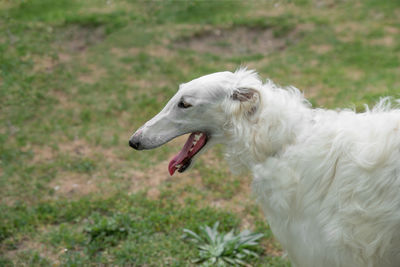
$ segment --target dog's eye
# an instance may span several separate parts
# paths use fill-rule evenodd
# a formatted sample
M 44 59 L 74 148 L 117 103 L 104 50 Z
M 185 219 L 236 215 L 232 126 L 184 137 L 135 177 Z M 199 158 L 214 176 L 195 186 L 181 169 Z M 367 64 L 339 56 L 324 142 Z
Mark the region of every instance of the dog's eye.
M 178 104 L 178 107 L 181 108 L 187 108 L 192 107 L 192 105 L 183 101 L 182 99 Z

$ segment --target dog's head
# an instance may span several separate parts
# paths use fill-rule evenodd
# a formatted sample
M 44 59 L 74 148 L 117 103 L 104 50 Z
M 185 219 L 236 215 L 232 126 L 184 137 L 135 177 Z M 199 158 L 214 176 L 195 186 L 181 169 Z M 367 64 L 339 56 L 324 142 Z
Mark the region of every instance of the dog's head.
M 129 140 L 129 145 L 137 150 L 152 149 L 162 145 L 174 138 L 185 134 L 191 133 L 180 153 L 171 160 L 168 168 L 171 175 L 177 170 L 181 172 L 185 171 L 196 157 L 214 144 L 226 142 L 232 134 L 232 124 L 239 120 L 250 120 L 255 117 L 259 107 L 261 82 L 255 72 L 241 69 L 234 73 L 230 72 L 219 72 L 201 77 L 181 85 L 178 91 L 160 112 L 136 131 Z

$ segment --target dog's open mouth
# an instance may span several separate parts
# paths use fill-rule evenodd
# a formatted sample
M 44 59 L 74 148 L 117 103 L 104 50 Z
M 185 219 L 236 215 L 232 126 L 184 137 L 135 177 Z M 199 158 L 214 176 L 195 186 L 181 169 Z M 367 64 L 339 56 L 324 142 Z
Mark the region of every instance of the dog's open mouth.
M 208 140 L 208 137 L 206 133 L 198 132 L 193 132 L 189 137 L 181 151 L 170 161 L 168 169 L 171 176 L 178 170 L 178 172 L 183 172 L 190 166 L 192 159 L 206 144 Z

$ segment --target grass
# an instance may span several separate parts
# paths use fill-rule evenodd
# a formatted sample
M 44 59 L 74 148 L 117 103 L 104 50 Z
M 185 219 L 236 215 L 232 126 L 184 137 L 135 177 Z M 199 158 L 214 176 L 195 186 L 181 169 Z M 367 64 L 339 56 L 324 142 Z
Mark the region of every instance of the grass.
M 197 255 L 197 249 L 180 238 L 183 228 L 194 229 L 219 222 L 222 233 L 247 228 L 263 234 L 260 258 L 248 261 L 255 266 L 289 266 L 262 215 L 250 196 L 249 187 L 252 177 L 231 175 L 223 158 L 223 149 L 219 146 L 202 156 L 194 168 L 185 174 L 171 178 L 167 174 L 168 159 L 179 150 L 184 141 L 180 139 L 156 150 L 136 153 L 127 146 L 127 141 L 133 131 L 159 111 L 181 83 L 214 71 L 233 70 L 242 64 L 257 69 L 262 77 L 269 78 L 282 85 L 294 85 L 303 90 L 315 107 L 354 107 L 361 111 L 364 103 L 372 105 L 382 96 L 399 96 L 400 90 L 400 5 L 395 1 L 314 1 L 310 0 L 282 1 L 162 1 L 95 0 L 79 1 L 21 0 L 15 1 L 5 0 L 0 2 L 0 66 L 0 210 L 0 266 L 66 266 L 109 265 L 188 266 Z M 218 32 L 227 38 L 212 40 Z M 271 45 L 266 48 L 261 45 L 268 41 Z

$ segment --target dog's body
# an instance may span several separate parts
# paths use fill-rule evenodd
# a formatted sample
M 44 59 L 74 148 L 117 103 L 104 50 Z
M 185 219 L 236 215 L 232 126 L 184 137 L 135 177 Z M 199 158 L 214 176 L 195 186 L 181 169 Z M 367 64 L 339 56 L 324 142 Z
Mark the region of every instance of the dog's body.
M 390 108 L 390 102 L 384 99 L 373 110 L 358 114 L 348 110 L 336 111 L 310 108 L 309 104 L 295 88 L 282 89 L 269 82 L 263 85 L 254 72 L 241 69 L 234 73 L 225 72 L 208 75 L 184 84 L 163 110 L 134 134 L 129 142 L 135 149 L 149 149 L 161 145 L 175 137 L 190 132 L 194 132 L 181 152 L 170 163 L 170 173 L 186 170 L 197 153 L 215 143 L 224 143 L 227 148 L 227 159 L 234 171 L 248 169 L 254 174 L 253 191 L 265 214 L 274 234 L 287 252 L 294 266 L 308 267 L 331 266 L 368 266 L 391 267 L 400 266 L 400 110 Z

